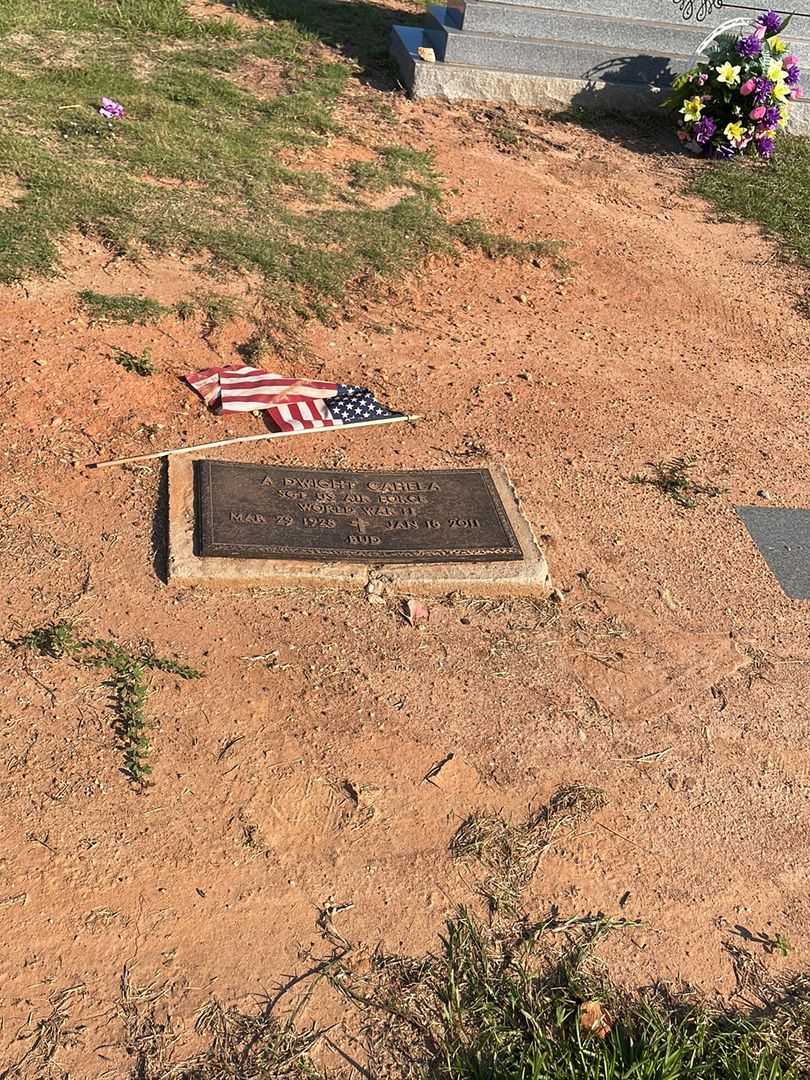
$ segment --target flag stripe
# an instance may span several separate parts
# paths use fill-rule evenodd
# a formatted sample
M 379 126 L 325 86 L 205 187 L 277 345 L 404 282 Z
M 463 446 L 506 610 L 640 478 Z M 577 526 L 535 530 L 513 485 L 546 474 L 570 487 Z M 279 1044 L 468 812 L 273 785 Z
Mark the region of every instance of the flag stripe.
M 381 405 L 367 389 L 327 381 L 286 378 L 248 366 L 235 366 L 206 369 L 186 376 L 186 381 L 199 395 L 208 407 L 217 412 L 240 412 L 263 411 L 279 430 L 287 432 L 313 430 L 392 417 L 400 415 Z

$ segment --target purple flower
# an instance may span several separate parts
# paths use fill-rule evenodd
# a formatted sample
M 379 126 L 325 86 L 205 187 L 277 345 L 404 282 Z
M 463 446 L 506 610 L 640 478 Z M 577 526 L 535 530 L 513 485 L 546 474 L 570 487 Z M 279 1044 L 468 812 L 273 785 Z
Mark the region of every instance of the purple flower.
M 101 101 L 101 105 L 98 110 L 99 114 L 103 117 L 109 120 L 118 119 L 123 119 L 125 115 L 125 110 L 123 105 L 116 101 L 107 97 L 102 97 Z
M 757 25 L 763 28 L 768 36 L 778 34 L 782 27 L 782 19 L 774 10 L 768 10 L 757 18 Z
M 701 146 L 705 146 L 709 142 L 716 132 L 717 128 L 716 120 L 709 116 L 703 116 L 695 125 L 691 131 L 695 139 Z
M 778 107 L 773 106 L 766 108 L 762 119 L 762 123 L 768 131 L 776 126 L 781 118 L 781 113 Z
M 762 51 L 762 44 L 759 38 L 754 34 L 748 37 L 740 39 L 737 43 L 737 51 L 740 56 L 747 59 L 753 59 L 759 56 Z
M 756 79 L 755 94 L 755 100 L 757 104 L 763 104 L 769 99 L 774 88 L 774 83 L 762 75 Z
M 789 87 L 799 84 L 801 75 L 799 67 L 796 63 L 788 67 L 787 70 L 786 81 Z
M 766 136 L 756 140 L 756 148 L 760 156 L 765 160 L 770 159 L 774 151 L 775 145 L 774 139 Z

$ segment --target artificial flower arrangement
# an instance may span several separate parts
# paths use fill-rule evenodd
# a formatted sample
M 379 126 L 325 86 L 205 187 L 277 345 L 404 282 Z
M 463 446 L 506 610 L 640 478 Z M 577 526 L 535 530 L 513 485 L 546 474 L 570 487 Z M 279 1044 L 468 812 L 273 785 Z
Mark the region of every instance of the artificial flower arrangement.
M 723 33 L 710 45 L 707 60 L 674 79 L 672 95 L 664 105 L 678 112 L 678 138 L 693 152 L 713 157 L 732 158 L 746 151 L 767 160 L 773 155 L 777 134 L 787 126 L 790 102 L 801 98 L 800 73 L 797 58 L 788 53 L 788 47 L 779 36 L 789 22 L 770 9 L 758 17 L 750 34 Z

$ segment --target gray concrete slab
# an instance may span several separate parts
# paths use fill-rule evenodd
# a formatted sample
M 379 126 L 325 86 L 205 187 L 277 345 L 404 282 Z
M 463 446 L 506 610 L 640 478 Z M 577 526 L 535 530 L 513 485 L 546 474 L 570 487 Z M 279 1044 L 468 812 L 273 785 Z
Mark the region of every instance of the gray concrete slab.
M 547 8 L 522 8 L 490 3 L 481 5 L 464 15 L 463 37 L 482 34 L 507 35 L 524 39 L 542 39 L 583 42 L 615 46 L 624 53 L 635 52 L 641 53 L 691 55 L 705 38 L 705 29 L 694 25 L 649 19 L 629 19 L 624 16 L 604 13 L 597 14 Z M 437 20 L 448 19 L 447 9 L 438 7 L 428 12 Z M 454 22 L 447 22 L 446 28 L 459 32 Z
M 547 74 L 541 75 L 443 63 L 429 63 L 418 59 L 417 47 L 432 44 L 422 28 L 394 27 L 390 49 L 399 66 L 405 86 L 414 98 L 436 98 L 449 101 L 474 100 L 503 102 L 553 111 L 579 107 L 595 112 L 622 112 L 660 115 L 660 105 L 667 93 L 663 88 L 604 80 L 596 66 L 584 78 Z M 810 134 L 810 104 L 801 103 L 792 107 L 790 130 L 799 134 Z M 612 62 L 608 50 L 607 63 Z
M 612 0 L 609 4 L 604 0 L 560 0 L 557 4 L 547 0 L 467 0 L 464 16 L 464 29 L 484 31 L 494 25 L 506 26 L 523 16 L 529 19 L 534 11 L 575 12 L 608 15 L 619 18 L 659 21 L 694 29 L 700 36 L 698 40 L 708 35 L 713 28 L 735 16 L 756 18 L 756 11 L 746 12 L 730 9 L 715 11 L 702 22 L 693 17 L 685 21 L 673 0 Z M 792 18 L 786 37 L 791 43 L 797 38 L 810 39 L 810 17 L 797 15 Z
M 657 51 L 605 43 L 593 44 L 586 38 L 579 38 L 576 25 L 563 25 L 562 20 L 557 32 L 570 31 L 567 39 L 519 38 L 490 34 L 476 34 L 428 25 L 427 32 L 438 59 L 449 65 L 583 79 L 597 77 L 609 82 L 642 83 L 659 86 L 669 86 L 675 74 L 687 66 L 689 53 L 678 54 L 665 47 Z
M 787 596 L 793 599 L 810 600 L 810 510 L 755 506 L 757 507 L 735 507 L 737 515 L 741 519 L 766 563 Z

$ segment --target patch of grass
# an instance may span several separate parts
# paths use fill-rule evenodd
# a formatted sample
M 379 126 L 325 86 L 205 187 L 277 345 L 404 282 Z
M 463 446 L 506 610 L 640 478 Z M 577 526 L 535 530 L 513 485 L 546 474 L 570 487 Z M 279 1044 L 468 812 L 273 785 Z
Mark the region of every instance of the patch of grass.
M 258 367 L 271 350 L 272 344 L 270 337 L 261 330 L 257 330 L 244 342 L 237 347 L 237 351 L 246 364 Z
M 459 242 L 470 248 L 480 250 L 491 259 L 510 257 L 520 260 L 524 260 L 534 257 L 539 259 L 544 258 L 550 261 L 557 271 L 564 273 L 569 271 L 571 267 L 570 261 L 562 255 L 563 242 L 544 238 L 527 241 L 519 240 L 500 234 L 491 232 L 479 219 L 466 219 L 454 225 L 454 233 Z
M 696 465 L 694 459 L 676 458 L 668 461 L 646 463 L 653 471 L 653 476 L 632 475 L 629 479 L 629 483 L 653 486 L 671 498 L 681 507 L 687 509 L 695 508 L 696 504 L 692 496 L 701 495 L 715 497 L 723 493 L 724 489 L 709 483 L 704 483 L 693 481 L 689 473 Z
M 405 147 L 386 147 L 371 170 L 358 163 L 344 182 L 313 166 L 293 166 L 298 151 L 320 146 L 340 130 L 334 115 L 352 72 L 347 64 L 326 59 L 318 41 L 338 43 L 355 34 L 387 50 L 385 27 L 393 15 L 374 4 L 268 0 L 240 6 L 271 19 L 254 29 L 187 15 L 182 0 L 127 0 L 127 4 L 86 0 L 7 0 L 0 19 L 0 180 L 19 194 L 0 206 L 0 283 L 52 272 L 58 265 L 58 245 L 73 231 L 94 237 L 117 255 L 199 253 L 212 273 L 252 272 L 263 279 L 265 297 L 281 312 L 329 321 L 346 291 L 356 283 L 411 270 L 426 255 L 465 245 L 495 255 L 549 254 L 548 241 L 524 245 L 493 236 L 471 222 L 453 226 L 441 212 L 439 183 L 428 156 Z M 138 299 L 85 294 L 85 304 L 98 319 L 153 320 L 159 312 Z M 248 72 L 257 59 L 277 63 L 280 89 L 274 97 L 251 93 Z M 375 190 L 401 185 L 411 190 L 391 207 L 376 209 L 358 203 L 357 185 Z M 101 95 L 115 97 L 127 110 L 123 120 L 107 121 L 96 112 Z
M 224 294 L 213 292 L 209 292 L 181 301 L 175 305 L 174 311 L 182 321 L 187 321 L 193 318 L 199 313 L 203 320 L 203 337 L 208 338 L 218 329 L 225 325 L 239 314 L 240 306 L 237 300 Z
M 373 1075 L 386 1075 L 378 1066 L 395 1064 L 391 1075 L 451 1080 L 798 1080 L 797 1055 L 807 1055 L 808 1030 L 801 1031 L 801 1017 L 807 1018 L 808 999 L 784 1003 L 779 1011 L 784 1028 L 772 1019 L 760 1019 L 667 996 L 662 990 L 638 994 L 621 993 L 609 984 L 592 959 L 588 939 L 573 940 L 559 957 L 543 949 L 543 938 L 519 928 L 497 933 L 483 926 L 464 908 L 448 923 L 441 954 L 420 965 L 391 966 L 367 980 L 362 1007 L 377 1014 L 378 1023 L 368 1022 Z M 407 1071 L 401 1066 L 409 1061 L 420 1065 Z
M 323 43 L 336 48 L 366 68 L 389 70 L 388 46 L 392 24 L 397 23 L 418 24 L 421 17 L 369 0 L 352 0 L 348 3 L 343 0 L 237 0 L 236 10 L 261 18 L 287 21 L 298 31 L 310 35 Z
M 777 933 L 774 937 L 773 942 L 774 950 L 779 952 L 782 957 L 787 957 L 793 949 L 790 941 L 783 933 Z
M 496 143 L 500 143 L 510 148 L 518 147 L 522 141 L 520 133 L 512 127 L 505 125 L 497 125 L 492 127 L 491 134 Z
M 102 294 L 91 290 L 84 290 L 79 293 L 79 299 L 85 310 L 93 322 L 117 322 L 129 324 L 141 324 L 156 323 L 168 310 L 153 299 L 129 295 Z
M 484 876 L 478 884 L 479 891 L 486 900 L 492 915 L 502 911 L 513 914 L 518 908 L 522 894 L 535 872 L 541 856 L 561 830 L 573 828 L 581 821 L 606 805 L 604 793 L 597 789 L 576 785 L 561 789 L 553 796 L 548 805 L 522 823 L 510 823 L 499 816 L 487 813 L 474 814 L 464 821 L 451 841 L 450 850 L 454 859 L 466 861 L 475 860 L 484 869 Z
M 145 348 L 139 356 L 126 350 L 116 348 L 113 356 L 114 362 L 126 370 L 142 377 L 147 377 L 156 373 L 157 369 L 149 349 Z
M 522 921 L 505 928 L 486 927 L 464 906 L 449 919 L 438 951 L 422 956 L 391 956 L 378 951 L 356 963 L 351 944 L 340 944 L 307 975 L 308 987 L 282 1018 L 276 1015 L 284 991 L 251 1011 L 225 1006 L 215 998 L 207 999 L 196 1015 L 197 1054 L 189 1060 L 178 1060 L 169 986 L 158 981 L 138 986 L 127 968 L 122 978 L 120 1010 L 124 1021 L 126 1050 L 139 1077 L 215 1080 L 265 1077 L 280 1080 L 333 1080 L 350 1075 L 341 1069 L 325 1072 L 314 1064 L 311 1053 L 328 1032 L 301 1023 L 302 1014 L 323 979 L 360 1015 L 365 1076 L 388 1080 L 805 1080 L 810 1064 L 810 980 L 800 974 L 779 985 L 759 988 L 761 1007 L 742 1011 L 700 1001 L 695 994 L 673 993 L 661 985 L 639 992 L 622 991 L 612 984 L 594 955 L 592 931 L 572 931 L 564 939 Z
M 381 192 L 398 187 L 408 187 L 437 199 L 440 195 L 438 176 L 434 168 L 432 154 L 400 146 L 390 146 L 378 150 L 379 162 L 356 161 L 351 163 L 349 171 L 352 185 L 357 188 L 373 192 Z
M 706 163 L 697 170 L 692 186 L 696 192 L 709 200 L 724 218 L 730 220 L 750 220 L 758 223 L 781 244 L 784 251 L 798 259 L 805 266 L 810 268 L 810 137 L 786 136 L 780 140 L 773 160 L 765 165 L 744 161 L 720 164 Z
M 175 313 L 180 320 L 184 322 L 193 319 L 197 311 L 197 305 L 191 300 L 186 299 L 178 302 L 174 308 Z
M 183 4 L 170 0 L 140 0 L 124 3 L 107 0 L 43 0 L 3 0 L 0 16 L 0 31 L 37 33 L 43 29 L 69 33 L 86 32 L 101 28 L 135 36 L 145 33 L 168 35 L 185 40 L 212 40 L 231 39 L 238 35 L 238 29 L 233 21 L 197 21 L 188 15 Z
M 145 709 L 148 697 L 147 671 L 155 669 L 186 680 L 200 678 L 200 672 L 171 658 L 158 657 L 151 642 L 130 650 L 109 639 L 85 639 L 77 636 L 75 627 L 66 620 L 36 628 L 11 644 L 16 648 L 26 648 L 53 659 L 69 658 L 85 666 L 107 669 L 109 675 L 106 684 L 112 691 L 119 741 L 124 754 L 124 772 L 134 784 L 144 788 L 152 771 L 149 759 L 151 752 Z

